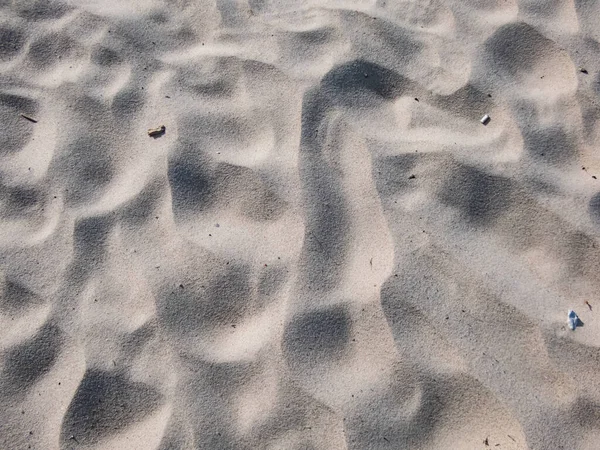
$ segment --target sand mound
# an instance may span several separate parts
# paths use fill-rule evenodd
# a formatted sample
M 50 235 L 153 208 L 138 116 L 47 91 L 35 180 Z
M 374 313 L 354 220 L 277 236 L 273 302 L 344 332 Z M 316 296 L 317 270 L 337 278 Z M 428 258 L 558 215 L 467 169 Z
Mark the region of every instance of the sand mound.
M 0 447 L 4 449 L 488 449 L 597 449 L 600 436 L 600 326 L 596 319 L 600 286 L 600 104 L 599 2 L 471 1 L 388 2 L 146 1 L 0 1 L 0 339 Z M 571 332 L 566 323 L 568 308 L 578 312 L 583 326 Z M 166 131 L 150 137 L 147 130 L 162 126 Z

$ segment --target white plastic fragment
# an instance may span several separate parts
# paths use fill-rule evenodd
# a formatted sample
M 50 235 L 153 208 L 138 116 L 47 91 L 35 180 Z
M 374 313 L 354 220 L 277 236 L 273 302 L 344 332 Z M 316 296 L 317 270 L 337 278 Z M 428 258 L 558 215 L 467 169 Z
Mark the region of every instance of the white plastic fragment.
M 489 115 L 485 114 L 480 120 L 480 121 L 483 125 L 487 125 L 491 119 Z
M 580 320 L 577 314 L 572 310 L 568 310 L 568 323 L 569 327 L 571 330 L 575 330 L 578 325 L 580 321 Z

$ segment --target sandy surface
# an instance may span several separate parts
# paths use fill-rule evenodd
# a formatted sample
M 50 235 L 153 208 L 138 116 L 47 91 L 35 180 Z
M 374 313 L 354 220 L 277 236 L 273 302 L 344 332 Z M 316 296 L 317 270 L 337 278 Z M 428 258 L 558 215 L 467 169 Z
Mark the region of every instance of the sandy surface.
M 54 1 L 2 0 L 0 14 L 0 449 L 410 449 L 501 449 L 597 450 L 600 446 L 600 140 L 600 2 L 512 0 L 320 1 Z M 567 326 L 567 309 L 575 309 L 584 325 L 572 332 Z M 152 139 L 146 130 L 163 125 L 167 133 Z M 486 127 L 479 122 L 484 113 L 492 118 Z

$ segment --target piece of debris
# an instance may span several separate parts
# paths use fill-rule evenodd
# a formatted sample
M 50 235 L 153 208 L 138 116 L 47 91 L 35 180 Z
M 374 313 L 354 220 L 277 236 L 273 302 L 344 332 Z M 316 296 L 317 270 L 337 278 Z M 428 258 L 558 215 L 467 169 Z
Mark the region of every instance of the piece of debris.
M 579 68 L 579 70 L 581 73 L 588 74 L 588 71 L 584 68 Z
M 160 126 L 160 127 L 152 129 L 148 129 L 148 135 L 155 138 L 164 135 L 166 131 L 166 127 L 164 125 Z
M 38 121 L 35 119 L 29 116 L 24 114 L 20 114 L 21 117 L 33 123 L 37 123 Z
M 485 114 L 480 120 L 480 121 L 483 125 L 487 125 L 490 121 L 491 119 L 489 115 Z
M 584 303 L 588 306 L 589 310 L 592 311 L 592 305 L 586 300 Z
M 414 175 L 415 174 L 411 175 L 407 178 L 410 179 L 414 179 L 417 177 Z
M 516 442 L 515 438 L 510 435 L 506 435 L 512 440 L 514 441 L 512 442 Z
M 489 446 L 489 438 L 486 437 L 483 442 L 486 447 Z
M 418 98 L 414 98 L 415 101 L 419 102 L 419 99 Z
M 571 330 L 575 330 L 577 326 L 579 326 L 581 322 L 577 314 L 572 310 L 568 310 L 568 323 L 569 327 Z

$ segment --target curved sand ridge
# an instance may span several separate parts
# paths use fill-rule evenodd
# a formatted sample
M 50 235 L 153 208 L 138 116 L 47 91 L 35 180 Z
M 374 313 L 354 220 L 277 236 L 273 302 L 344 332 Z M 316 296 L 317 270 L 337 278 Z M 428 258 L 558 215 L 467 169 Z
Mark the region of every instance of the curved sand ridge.
M 594 2 L 469 2 L 183 2 L 25 1 L 0 5 L 0 195 L 0 365 L 0 448 L 77 449 L 596 449 L 600 433 L 599 346 L 596 303 L 600 284 L 600 160 L 595 143 L 600 139 L 598 7 Z M 572 333 L 566 326 L 566 310 L 575 309 L 585 325 Z M 166 134 L 153 140 L 145 131 L 165 124 Z M 486 127 L 478 121 L 486 113 L 493 119 Z

